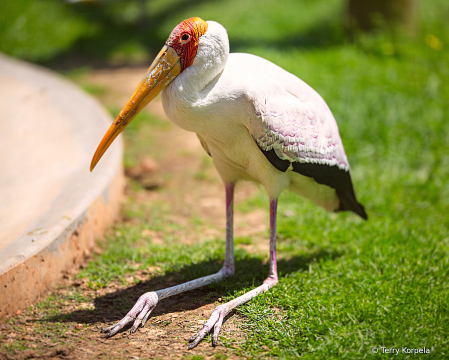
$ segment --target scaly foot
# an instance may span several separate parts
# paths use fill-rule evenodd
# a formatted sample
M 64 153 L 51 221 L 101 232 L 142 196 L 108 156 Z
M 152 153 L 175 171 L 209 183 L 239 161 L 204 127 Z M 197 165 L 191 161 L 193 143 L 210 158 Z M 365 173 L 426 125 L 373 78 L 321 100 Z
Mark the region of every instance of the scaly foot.
M 106 338 L 112 337 L 126 325 L 134 320 L 133 326 L 130 333 L 134 333 L 140 325 L 143 327 L 148 319 L 151 313 L 157 304 L 158 302 L 158 295 L 154 292 L 147 292 L 141 296 L 131 310 L 127 314 L 124 318 L 117 323 L 109 327 L 105 328 L 100 331 L 104 332 L 108 332 Z
M 168 288 L 152 292 L 147 292 L 141 296 L 133 307 L 124 318 L 117 323 L 109 327 L 101 330 L 104 332 L 108 332 L 106 339 L 114 335 L 128 324 L 134 320 L 134 323 L 130 333 L 134 333 L 140 325 L 144 326 L 151 313 L 159 301 L 167 297 L 175 295 L 183 292 L 201 287 L 220 280 L 227 276 L 232 275 L 228 269 L 228 268 L 233 269 L 233 266 L 224 266 L 218 273 L 210 275 Z
M 250 291 L 245 294 L 226 303 L 216 307 L 208 321 L 203 326 L 201 330 L 189 340 L 190 344 L 189 349 L 193 349 L 206 335 L 208 333 L 214 328 L 212 340 L 212 345 L 216 347 L 218 338 L 225 316 L 233 309 L 238 306 L 247 302 L 261 293 L 265 292 L 277 283 L 277 276 L 275 277 L 268 277 L 262 285 Z
M 202 329 L 195 335 L 191 337 L 189 341 L 190 343 L 189 350 L 197 346 L 200 341 L 210 332 L 213 327 L 214 331 L 212 341 L 212 345 L 215 346 L 217 345 L 218 338 L 224 318 L 228 312 L 228 308 L 227 304 L 220 305 L 215 308 L 211 316 L 208 321 L 204 324 Z

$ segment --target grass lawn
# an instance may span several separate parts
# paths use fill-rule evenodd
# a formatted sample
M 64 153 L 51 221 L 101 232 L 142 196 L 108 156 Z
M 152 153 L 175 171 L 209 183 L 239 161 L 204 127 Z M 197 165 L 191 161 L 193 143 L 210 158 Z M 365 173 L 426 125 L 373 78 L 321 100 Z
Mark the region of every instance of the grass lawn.
M 387 358 L 382 347 L 399 349 L 399 358 L 415 358 L 423 354 L 402 353 L 403 348 L 430 350 L 426 358 L 449 359 L 449 31 L 445 23 L 449 17 L 449 5 L 444 1 L 422 2 L 420 9 L 420 29 L 414 40 L 383 34 L 359 37 L 354 43 L 346 40 L 338 24 L 338 15 L 343 9 L 342 0 L 291 2 L 284 6 L 266 7 L 258 3 L 237 1 L 207 2 L 165 16 L 158 31 L 165 37 L 180 20 L 193 15 L 222 22 L 228 30 L 232 50 L 254 53 L 273 61 L 303 79 L 318 91 L 328 103 L 336 118 L 351 166 L 356 193 L 368 212 L 369 221 L 364 222 L 352 214 L 329 214 L 309 202 L 289 193 L 282 194 L 279 202 L 278 239 L 280 281 L 276 287 L 236 310 L 243 322 L 244 342 L 223 338 L 219 341 L 240 356 L 318 359 Z M 117 226 L 107 242 L 102 243 L 103 253 L 97 256 L 77 276 L 88 279 L 90 288 L 100 288 L 117 279 L 123 281 L 136 270 L 157 266 L 159 275 L 173 274 L 179 282 L 216 272 L 224 256 L 224 234 L 194 244 L 184 244 L 171 234 L 186 231 L 196 234 L 209 226 L 206 220 L 199 217 L 186 226 L 165 220 L 170 212 L 170 204 L 156 204 L 149 215 L 147 205 L 138 203 L 138 193 L 147 191 L 134 182 L 131 195 L 123 209 L 129 221 Z M 266 277 L 268 252 L 247 250 L 255 240 L 236 234 L 237 271 L 234 277 L 208 287 L 208 291 L 222 294 L 231 299 L 251 289 Z M 125 133 L 127 141 L 127 164 L 136 163 L 145 153 L 142 135 L 152 126 L 164 128 L 158 119 L 140 116 Z M 261 208 L 268 212 L 268 199 L 262 188 L 248 199 L 235 205 L 240 212 L 248 213 Z M 145 229 L 161 232 L 164 243 L 142 242 L 141 235 Z M 165 9 L 161 2 L 154 1 L 154 14 Z M 198 186 L 209 179 L 199 176 Z M 212 166 L 205 159 L 205 168 Z

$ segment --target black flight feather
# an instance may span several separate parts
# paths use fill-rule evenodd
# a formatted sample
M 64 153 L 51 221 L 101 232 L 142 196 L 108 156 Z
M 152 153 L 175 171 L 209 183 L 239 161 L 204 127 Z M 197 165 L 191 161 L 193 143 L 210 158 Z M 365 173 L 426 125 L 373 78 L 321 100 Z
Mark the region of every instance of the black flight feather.
M 310 163 L 291 162 L 287 160 L 279 158 L 274 149 L 267 151 L 264 150 L 258 147 L 274 167 L 280 171 L 285 172 L 291 164 L 293 168 L 293 171 L 305 176 L 313 178 L 318 183 L 334 188 L 339 199 L 339 208 L 335 211 L 352 211 L 367 221 L 368 217 L 363 206 L 357 201 L 349 171 L 342 170 L 337 166 L 331 166 L 326 164 Z

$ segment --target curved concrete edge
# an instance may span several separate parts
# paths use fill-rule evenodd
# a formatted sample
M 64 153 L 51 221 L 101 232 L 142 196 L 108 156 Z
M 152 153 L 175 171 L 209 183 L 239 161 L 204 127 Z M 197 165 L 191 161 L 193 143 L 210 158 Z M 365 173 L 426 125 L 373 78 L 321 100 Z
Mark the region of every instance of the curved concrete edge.
M 82 263 L 94 245 L 95 239 L 101 238 L 106 230 L 114 221 L 119 213 L 124 185 L 123 171 L 120 169 L 106 190 L 109 197 L 109 202 L 105 202 L 102 195 L 93 201 L 86 211 L 65 228 L 63 232 L 58 236 L 54 240 L 48 247 L 44 248 L 38 253 L 15 266 L 0 276 L 0 319 L 16 314 L 18 310 L 22 310 L 38 301 L 47 293 L 53 289 L 62 278 L 63 273 Z
M 104 231 L 118 215 L 125 183 L 122 162 L 122 141 L 118 141 L 110 148 L 93 173 L 89 173 L 89 164 L 96 147 L 113 119 L 97 101 L 66 80 L 50 71 L 31 64 L 8 58 L 0 54 L 0 100 L 2 111 L 0 122 L 0 239 L 0 319 L 16 313 L 37 301 L 57 284 L 64 272 L 79 264 L 94 245 L 95 239 L 103 236 Z

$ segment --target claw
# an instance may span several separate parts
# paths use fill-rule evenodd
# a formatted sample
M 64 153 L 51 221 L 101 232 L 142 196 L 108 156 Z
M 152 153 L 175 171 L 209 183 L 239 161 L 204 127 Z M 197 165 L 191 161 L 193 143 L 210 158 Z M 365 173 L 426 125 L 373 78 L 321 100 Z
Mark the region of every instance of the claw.
M 108 334 L 107 334 L 105 338 L 107 338 L 111 337 L 121 330 L 124 326 L 131 322 L 133 319 L 128 313 L 124 318 L 117 323 L 109 327 L 102 330 L 104 332 L 110 330 Z
M 111 337 L 115 335 L 123 326 L 122 327 L 120 323 L 116 325 L 116 327 L 111 330 L 105 337 L 106 339 Z
M 209 327 L 207 322 L 200 331 L 194 336 L 190 339 L 191 344 L 190 344 L 188 349 L 190 350 L 197 346 L 202 339 L 203 341 L 203 339 L 211 329 L 211 327 L 210 325 Z
M 131 334 L 135 332 L 138 328 L 141 322 L 141 320 L 137 319 L 136 320 L 133 326 L 130 331 Z
M 196 347 L 201 340 L 203 339 L 206 334 L 202 335 L 204 336 L 198 336 L 193 343 L 190 344 L 188 348 L 190 350 Z

